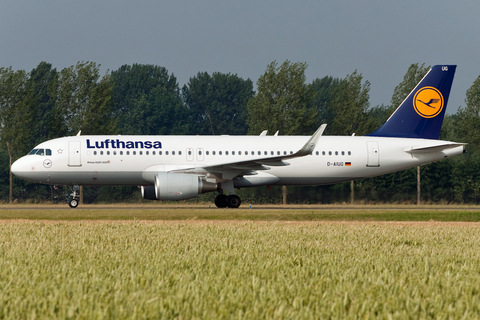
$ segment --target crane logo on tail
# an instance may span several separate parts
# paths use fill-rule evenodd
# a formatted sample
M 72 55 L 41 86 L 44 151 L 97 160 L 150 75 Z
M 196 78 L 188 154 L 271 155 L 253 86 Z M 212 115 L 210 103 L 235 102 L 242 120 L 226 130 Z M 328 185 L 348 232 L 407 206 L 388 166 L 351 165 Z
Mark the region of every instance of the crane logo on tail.
M 415 110 L 421 117 L 428 118 L 432 118 L 436 116 L 441 113 L 444 105 L 444 100 L 442 95 L 440 91 L 433 87 L 423 87 L 417 91 L 413 99 L 413 105 Z

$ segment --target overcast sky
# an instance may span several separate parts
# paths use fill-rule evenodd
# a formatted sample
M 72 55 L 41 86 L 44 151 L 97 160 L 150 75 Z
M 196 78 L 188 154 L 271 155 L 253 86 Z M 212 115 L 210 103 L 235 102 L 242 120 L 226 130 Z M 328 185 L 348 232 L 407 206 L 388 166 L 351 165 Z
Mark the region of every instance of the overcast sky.
M 443 0 L 431 1 L 411 0 L 395 1 L 375 0 L 301 1 L 225 0 L 221 1 L 185 0 L 166 1 L 152 0 L 0 0 L 0 66 L 29 71 L 43 61 L 51 62 L 58 70 L 81 61 L 92 61 L 102 65 L 102 72 L 118 69 L 123 64 L 143 63 L 163 66 L 176 76 L 181 87 L 199 72 L 218 72 L 238 74 L 242 78 L 249 78 L 255 83 L 271 61 L 276 60 L 281 63 L 287 59 L 293 62 L 307 62 L 307 82 L 329 75 L 342 78 L 356 70 L 371 83 L 370 105 L 389 104 L 394 88 L 402 79 L 409 65 L 413 63 L 458 65 L 447 111 L 454 114 L 464 104 L 465 92 L 480 74 L 480 0 L 451 1 Z

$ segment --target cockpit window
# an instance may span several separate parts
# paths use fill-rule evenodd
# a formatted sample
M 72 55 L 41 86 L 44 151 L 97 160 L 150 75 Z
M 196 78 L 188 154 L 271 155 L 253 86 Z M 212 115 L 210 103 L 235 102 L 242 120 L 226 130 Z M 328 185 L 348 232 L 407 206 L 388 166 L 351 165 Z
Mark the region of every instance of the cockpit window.
M 45 156 L 43 155 L 51 156 L 52 154 L 52 153 L 51 149 L 34 149 L 28 154 L 31 155 L 36 155 Z

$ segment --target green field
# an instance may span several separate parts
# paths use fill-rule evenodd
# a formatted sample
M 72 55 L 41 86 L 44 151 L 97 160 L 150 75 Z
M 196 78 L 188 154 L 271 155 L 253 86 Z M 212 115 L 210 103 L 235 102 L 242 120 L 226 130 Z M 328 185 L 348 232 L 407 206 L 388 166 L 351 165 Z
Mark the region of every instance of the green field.
M 7 319 L 240 319 L 368 319 L 381 318 L 404 319 L 408 318 L 455 319 L 480 317 L 480 226 L 476 224 L 398 224 L 345 222 L 336 223 L 320 222 L 304 223 L 274 222 L 190 221 L 43 222 L 10 220 L 0 224 L 0 319 Z

